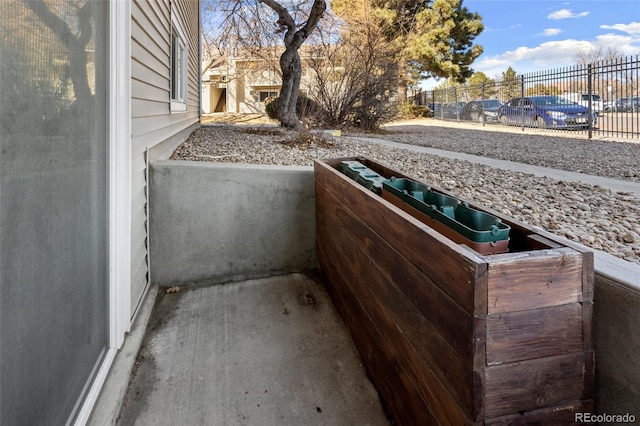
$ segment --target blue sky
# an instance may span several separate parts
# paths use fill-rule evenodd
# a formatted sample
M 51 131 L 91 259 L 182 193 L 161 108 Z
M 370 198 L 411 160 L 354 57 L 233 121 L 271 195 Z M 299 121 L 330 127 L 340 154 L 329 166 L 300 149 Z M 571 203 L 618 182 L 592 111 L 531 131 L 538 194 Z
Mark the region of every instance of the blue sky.
M 547 0 L 464 0 L 462 4 L 471 11 L 479 13 L 482 17 L 485 28 L 482 34 L 475 38 L 475 43 L 483 46 L 484 52 L 472 65 L 473 71 L 481 71 L 491 78 L 496 78 L 510 66 L 518 73 L 524 73 L 573 65 L 577 63 L 576 53 L 600 47 L 605 50 L 609 47 L 615 48 L 623 55 L 640 55 L 640 0 L 587 0 L 569 1 Z M 427 89 L 440 83 L 431 78 L 422 85 Z

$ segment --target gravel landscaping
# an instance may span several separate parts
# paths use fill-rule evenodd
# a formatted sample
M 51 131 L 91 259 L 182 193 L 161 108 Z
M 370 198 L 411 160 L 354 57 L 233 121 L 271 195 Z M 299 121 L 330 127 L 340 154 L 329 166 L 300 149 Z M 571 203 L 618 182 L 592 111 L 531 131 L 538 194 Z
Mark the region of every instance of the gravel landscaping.
M 369 143 L 359 140 L 357 134 L 343 134 L 341 138 L 327 137 L 312 133 L 293 141 L 293 134 L 275 127 L 223 126 L 198 128 L 172 155 L 171 159 L 283 165 L 311 165 L 317 159 L 363 155 L 427 182 L 451 191 L 458 195 L 520 220 L 634 263 L 640 264 L 640 198 L 630 193 L 616 193 L 601 187 L 534 176 L 529 174 L 494 169 L 483 165 Z M 444 123 L 435 123 L 431 119 L 386 127 L 383 133 L 367 136 L 415 145 L 420 145 L 607 177 L 640 183 L 640 143 L 589 140 L 562 136 L 556 133 L 538 134 L 525 134 L 517 128 L 499 132 L 494 129 L 470 128 Z

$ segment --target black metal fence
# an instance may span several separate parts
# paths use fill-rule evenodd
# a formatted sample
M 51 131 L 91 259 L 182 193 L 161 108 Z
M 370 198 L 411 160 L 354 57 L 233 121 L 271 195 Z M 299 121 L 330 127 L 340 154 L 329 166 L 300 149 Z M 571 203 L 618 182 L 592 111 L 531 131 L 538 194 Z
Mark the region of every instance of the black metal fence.
M 505 72 L 500 80 L 489 79 L 480 84 L 466 84 L 420 92 L 413 97 L 416 104 L 429 106 L 433 117 L 437 119 L 459 121 L 476 121 L 485 125 L 502 125 L 519 126 L 524 130 L 528 128 L 543 128 L 550 131 L 579 132 L 590 138 L 640 139 L 640 56 L 636 55 L 582 65 L 518 75 Z

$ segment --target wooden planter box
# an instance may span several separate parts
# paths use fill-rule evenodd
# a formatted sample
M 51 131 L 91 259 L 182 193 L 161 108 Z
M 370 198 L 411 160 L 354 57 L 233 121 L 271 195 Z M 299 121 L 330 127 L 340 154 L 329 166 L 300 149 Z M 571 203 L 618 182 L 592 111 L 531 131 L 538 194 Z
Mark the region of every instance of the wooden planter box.
M 568 246 L 551 234 L 543 232 L 470 202 L 470 206 L 497 216 L 511 227 L 509 253 L 482 255 L 465 246 L 455 243 L 398 207 L 350 179 L 338 170 L 341 160 L 358 160 L 386 178 L 393 176 L 415 179 L 365 158 L 344 158 L 315 163 L 318 263 L 328 291 L 347 326 L 372 379 L 395 421 L 405 425 L 532 424 L 574 424 L 574 412 L 592 412 L 592 388 L 594 376 L 594 357 L 591 340 L 593 282 L 593 256 L 591 252 Z M 435 187 L 438 191 L 450 195 L 448 191 Z

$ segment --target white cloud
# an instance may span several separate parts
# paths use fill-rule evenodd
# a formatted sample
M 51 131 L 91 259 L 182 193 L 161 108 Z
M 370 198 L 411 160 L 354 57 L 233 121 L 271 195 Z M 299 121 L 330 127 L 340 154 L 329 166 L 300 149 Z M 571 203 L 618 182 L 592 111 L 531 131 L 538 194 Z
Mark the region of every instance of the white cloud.
M 513 24 L 506 28 L 494 28 L 486 27 L 484 30 L 484 32 L 499 32 L 509 30 L 513 30 L 522 27 L 522 24 Z
M 546 42 L 534 47 L 521 46 L 514 50 L 508 51 L 502 54 L 489 57 L 480 57 L 472 66 L 474 70 L 483 72 L 492 78 L 498 76 L 510 66 L 519 73 L 526 73 L 546 70 L 574 65 L 578 62 L 577 57 L 578 52 L 601 48 L 613 48 L 625 55 L 632 55 L 638 52 L 640 42 L 632 37 L 615 34 L 604 34 L 591 41 L 570 39 Z
M 640 22 L 632 22 L 628 24 L 601 25 L 600 28 L 604 29 L 608 29 L 615 30 L 623 32 L 634 35 L 640 35 Z
M 561 33 L 561 29 L 555 28 L 546 28 L 542 33 L 542 35 L 547 36 L 553 36 L 557 35 Z
M 591 47 L 591 43 L 587 41 L 569 39 L 565 40 L 546 42 L 534 47 L 527 47 L 523 46 L 511 51 L 508 51 L 491 59 L 492 63 L 500 62 L 514 64 L 521 61 L 530 61 L 542 68 L 550 66 L 559 63 L 565 63 L 575 57 L 577 52 Z
M 547 16 L 548 19 L 555 20 L 565 19 L 572 18 L 576 18 L 583 17 L 589 15 L 588 11 L 578 13 L 574 13 L 569 9 L 560 9 L 560 10 L 553 12 Z
M 594 42 L 593 41 L 594 46 L 601 47 L 605 49 L 612 48 L 624 55 L 636 55 L 640 50 L 640 38 L 629 36 L 610 33 L 597 36 Z

